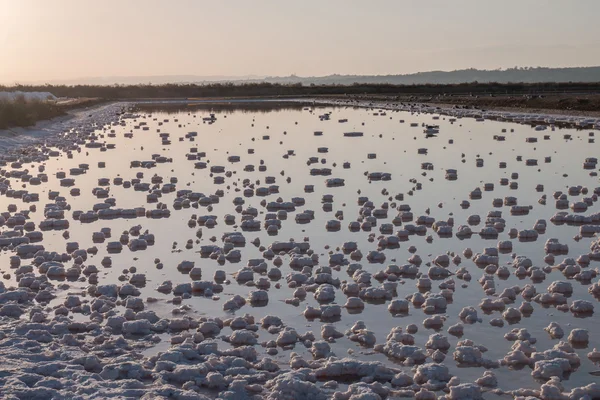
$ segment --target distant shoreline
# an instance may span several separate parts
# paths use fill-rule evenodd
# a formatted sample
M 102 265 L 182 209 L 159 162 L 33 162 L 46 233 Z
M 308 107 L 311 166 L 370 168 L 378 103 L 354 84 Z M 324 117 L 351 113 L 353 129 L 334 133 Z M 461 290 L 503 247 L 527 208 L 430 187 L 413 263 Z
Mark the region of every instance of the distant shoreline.
M 301 105 L 327 105 L 333 102 L 338 106 L 349 106 L 368 107 L 371 102 L 398 104 L 412 104 L 424 107 L 438 107 L 442 109 L 456 108 L 460 109 L 531 114 L 544 114 L 558 116 L 600 118 L 600 94 L 596 95 L 576 96 L 565 95 L 529 99 L 515 98 L 509 95 L 492 97 L 462 96 L 443 97 L 439 96 L 335 96 L 310 96 L 302 97 L 294 96 L 229 98 L 175 99 L 143 99 L 131 100 L 133 104 L 141 106 L 214 105 L 234 105 L 266 103 L 282 103 L 286 105 L 293 103 Z M 588 100 L 582 103 L 581 99 Z
M 40 126 L 47 127 L 58 121 L 69 119 L 71 114 L 80 114 L 90 107 L 122 102 L 137 106 L 152 106 L 161 107 L 189 105 L 224 105 L 228 106 L 271 103 L 274 107 L 278 102 L 287 107 L 292 104 L 305 105 L 320 105 L 369 107 L 384 104 L 406 105 L 410 104 L 424 108 L 429 107 L 434 108 L 438 107 L 442 110 L 455 109 L 534 114 L 542 114 L 551 116 L 600 118 L 600 93 L 576 94 L 563 93 L 538 96 L 527 96 L 506 94 L 489 96 L 457 95 L 430 95 L 426 93 L 419 95 L 350 95 L 262 96 L 229 96 L 194 98 L 175 97 L 155 98 L 133 98 L 121 100 L 94 98 L 73 99 L 59 106 L 65 111 L 54 118 L 40 118 L 30 125 L 18 127 L 10 126 L 0 131 L 1 137 L 14 136 L 38 130 Z
M 403 96 L 368 96 L 354 96 L 354 101 L 370 101 L 423 104 L 431 107 L 472 109 L 476 110 L 510 112 L 537 114 L 541 113 L 555 115 L 578 117 L 600 118 L 600 94 L 547 94 L 540 96 L 498 95 L 490 96 L 473 96 L 465 95 L 447 96 L 441 95 L 433 96 L 425 95 Z M 342 99 L 338 95 L 331 98 Z
M 284 100 L 336 99 L 350 102 L 365 101 L 381 101 L 408 104 L 425 104 L 436 106 L 498 110 L 521 112 L 540 112 L 564 115 L 600 117 L 600 82 L 497 83 L 422 84 L 408 85 L 380 84 L 318 85 L 262 83 L 251 83 L 235 84 L 217 83 L 201 85 L 191 84 L 182 84 L 111 86 L 88 85 L 68 86 L 28 86 L 0 87 L 3 91 L 48 92 L 62 100 L 40 108 L 37 112 L 0 113 L 0 127 L 29 126 L 34 123 L 79 107 L 108 102 L 121 101 L 137 103 L 156 103 L 173 104 L 179 102 L 209 103 L 220 102 L 250 102 Z

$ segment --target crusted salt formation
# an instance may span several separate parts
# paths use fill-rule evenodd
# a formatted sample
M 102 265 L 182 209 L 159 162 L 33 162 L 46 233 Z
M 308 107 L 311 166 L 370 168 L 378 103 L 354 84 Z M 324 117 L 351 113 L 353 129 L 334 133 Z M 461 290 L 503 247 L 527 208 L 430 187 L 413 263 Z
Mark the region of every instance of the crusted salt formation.
M 559 168 L 522 146 L 516 161 L 502 159 L 507 154 L 455 154 L 452 140 L 417 145 L 421 158 L 444 150 L 446 161 L 482 167 L 485 159 L 515 170 L 495 183 L 473 171 L 477 185 L 460 186 L 465 173 L 450 165 L 438 170 L 430 158 L 401 168 L 409 186 L 404 193 L 389 193 L 392 173 L 362 170 L 367 180 L 347 174 L 362 164 L 343 160 L 332 143 L 292 148 L 297 132 L 273 130 L 253 119 L 249 129 L 269 130 L 269 134 L 243 135 L 230 142 L 228 129 L 218 127 L 225 113 L 203 116 L 191 109 L 174 115 L 122 112 L 121 106 L 106 105 L 72 125 L 62 124 L 58 135 L 0 154 L 0 195 L 6 198 L 0 217 L 0 245 L 6 258 L 0 283 L 0 343 L 4 365 L 0 383 L 5 398 L 249 398 L 374 399 L 395 397 L 477 399 L 504 382 L 489 371 L 469 376 L 461 367 L 452 378 L 448 366 L 496 368 L 502 363 L 508 380 L 517 368 L 528 366 L 533 371 L 526 389 L 494 393 L 545 399 L 599 398 L 599 388 L 581 365 L 581 353 L 594 363 L 599 360 L 592 324 L 595 298 L 600 298 L 595 261 L 600 260 L 597 202 L 600 188 L 587 188 L 598 161 L 586 155 L 575 161 L 588 170 L 580 177 L 570 167 L 571 156 Z M 497 118 L 540 126 L 549 117 L 462 109 L 447 110 L 416 104 L 378 103 L 383 109 L 410 111 L 415 121 L 428 113 L 442 125 L 458 122 L 457 117 Z M 552 343 L 532 338 L 532 320 L 560 312 L 561 327 L 571 326 L 568 341 Z M 542 197 L 532 208 L 527 186 L 528 165 L 536 165 L 545 174 L 569 173 L 574 182 L 566 188 L 533 184 Z M 373 161 L 396 169 L 397 164 L 380 151 L 366 150 L 374 142 L 390 146 L 393 137 L 363 134 L 365 170 Z M 302 110 L 306 117 L 297 124 L 324 123 L 330 114 L 356 113 L 346 106 L 356 104 L 351 97 L 317 117 L 312 106 Z M 443 176 L 457 195 L 443 199 L 432 198 L 431 183 Z M 485 357 L 488 345 L 496 353 L 504 336 L 510 347 L 499 362 Z M 554 151 L 593 151 L 567 139 Z M 564 330 L 552 321 L 545 329 L 551 339 L 564 339 Z M 560 382 L 571 374 L 579 387 L 567 391 Z M 278 158 L 270 153 L 275 143 L 291 146 Z M 507 143 L 514 138 L 505 132 L 488 139 Z M 363 359 L 374 351 L 385 356 L 381 362 Z M 337 358 L 333 351 L 346 347 L 351 358 Z M 296 155 L 308 158 L 307 166 L 292 164 Z M 585 119 L 560 120 L 562 126 L 577 122 L 587 127 Z M 290 356 L 289 367 L 269 358 Z M 406 265 L 395 259 L 406 249 L 409 253 Z M 315 333 L 297 331 L 302 324 L 310 325 Z M 411 371 L 396 369 L 395 362 L 415 368 Z M 547 146 L 554 146 L 552 135 L 543 136 Z M 475 334 L 482 346 L 464 338 Z M 511 190 L 510 194 L 491 196 L 497 190 Z M 419 323 L 426 329 L 428 338 L 418 333 Z M 544 190 L 555 190 L 555 204 Z M 472 241 L 495 240 L 483 246 Z M 460 382 L 467 374 L 474 383 Z M 559 239 L 543 237 L 553 231 Z M 237 146 L 248 146 L 242 156 Z

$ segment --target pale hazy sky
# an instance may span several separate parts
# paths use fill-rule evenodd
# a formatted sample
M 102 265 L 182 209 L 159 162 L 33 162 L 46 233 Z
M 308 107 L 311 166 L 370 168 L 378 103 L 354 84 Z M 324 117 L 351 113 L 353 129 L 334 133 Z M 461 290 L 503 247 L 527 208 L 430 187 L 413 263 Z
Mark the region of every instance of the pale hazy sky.
M 388 74 L 473 67 L 491 69 L 518 66 L 575 66 L 600 65 L 600 0 L 216 0 L 0 0 L 0 82 L 8 83 L 113 76 L 192 75 L 267 75 Z

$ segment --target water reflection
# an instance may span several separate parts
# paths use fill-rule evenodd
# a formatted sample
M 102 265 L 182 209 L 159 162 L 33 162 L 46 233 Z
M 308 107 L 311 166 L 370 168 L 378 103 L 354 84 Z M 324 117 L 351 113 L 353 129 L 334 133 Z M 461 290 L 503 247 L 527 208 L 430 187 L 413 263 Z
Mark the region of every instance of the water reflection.
M 155 113 L 161 112 L 169 115 L 183 113 L 205 111 L 211 113 L 233 114 L 234 113 L 255 113 L 264 114 L 273 112 L 292 111 L 300 111 L 309 106 L 312 106 L 312 102 L 296 102 L 284 101 L 286 102 L 272 101 L 240 102 L 226 102 L 228 101 L 218 102 L 212 101 L 208 103 L 195 102 L 191 101 L 187 103 L 178 102 L 157 104 L 153 103 L 148 104 L 140 103 L 136 104 L 135 109 L 138 112 Z
M 289 264 L 289 256 L 282 256 L 281 279 L 272 279 L 267 303 L 246 306 L 236 312 L 223 311 L 223 304 L 235 294 L 246 298 L 253 288 L 231 276 L 252 259 L 264 258 L 260 245 L 244 245 L 240 260 L 214 260 L 199 251 L 199 245 L 222 245 L 223 234 L 243 228 L 224 222 L 224 215 L 233 214 L 238 224 L 242 215 L 234 210 L 237 196 L 256 209 L 261 230 L 243 231 L 248 242 L 267 246 L 275 240 L 309 241 L 321 265 L 329 265 L 329 252 L 338 253 L 345 242 L 355 242 L 364 254 L 378 249 L 382 223 L 390 222 L 402 205 L 408 206 L 406 217 L 393 231 L 407 230 L 398 246 L 384 247 L 385 263 L 370 263 L 363 257 L 362 269 L 374 276 L 391 264 L 404 265 L 416 251 L 424 260 L 418 271 L 424 274 L 437 254 L 461 254 L 465 246 L 479 252 L 509 238 L 510 229 L 532 229 L 540 218 L 550 222 L 536 241 L 512 240 L 513 251 L 499 251 L 499 266 L 513 263 L 512 252 L 531 258 L 534 266 L 546 266 L 543 242 L 551 237 L 569 245 L 569 255 L 588 254 L 591 238 L 572 240 L 579 231 L 578 224 L 551 223 L 555 205 L 538 203 L 540 184 L 547 195 L 575 184 L 595 188 L 599 181 L 580 166 L 585 157 L 597 157 L 598 149 L 587 141 L 586 132 L 566 130 L 573 140 L 564 141 L 561 134 L 540 133 L 526 126 L 496 121 L 459 120 L 453 123 L 427 115 L 391 112 L 375 116 L 372 110 L 349 107 L 306 110 L 304 105 L 265 102 L 253 104 L 138 105 L 138 110 L 153 114 L 114 127 L 114 138 L 106 131 L 96 133 L 116 147 L 105 152 L 93 148 L 47 161 L 46 171 L 68 171 L 83 162 L 95 166 L 104 161 L 107 168 L 93 168 L 74 180 L 82 195 L 69 197 L 66 189 L 61 188 L 72 210 L 87 211 L 100 201 L 93 192 L 100 179 L 120 177 L 131 185 L 112 184 L 109 192 L 118 207 L 134 210 L 138 207 L 156 211 L 157 203 L 148 201 L 148 191 L 130 189 L 133 178 L 151 182 L 153 175 L 178 179 L 177 189 L 188 189 L 206 196 L 223 190 L 218 202 L 178 208 L 173 206 L 177 192 L 161 193 L 159 201 L 172 211 L 168 214 L 133 214 L 115 219 L 100 219 L 89 223 L 73 220 L 68 230 L 85 248 L 100 229 L 110 225 L 116 237 L 138 224 L 156 236 L 156 245 L 132 253 L 127 246 L 114 251 L 100 245 L 98 255 L 89 255 L 88 264 L 98 264 L 100 284 L 125 280 L 132 265 L 147 275 L 148 283 L 140 286 L 141 296 L 158 299 L 146 307 L 168 318 L 176 308 L 172 296 L 157 292 L 156 288 L 169 279 L 174 285 L 190 282 L 190 275 L 176 270 L 181 261 L 193 260 L 201 268 L 204 281 L 223 271 L 230 280 L 209 296 L 199 292 L 182 302 L 194 317 L 205 315 L 227 318 L 249 312 L 258 319 L 275 314 L 301 333 L 312 330 L 317 337 L 324 323 L 334 323 L 340 332 L 362 320 L 382 344 L 393 327 L 418 324 L 414 342 L 423 347 L 434 330 L 423 328 L 424 310 L 412 306 L 407 314 L 391 315 L 384 301 L 365 301 L 363 311 L 345 309 L 333 319 L 306 319 L 301 312 L 308 306 L 320 306 L 310 291 L 297 307 L 290 301 L 294 289 L 288 288 L 287 275 L 299 269 Z M 595 318 L 575 318 L 571 313 L 534 303 L 531 317 L 500 328 L 489 325 L 492 318 L 502 318 L 498 310 L 487 314 L 476 306 L 486 296 L 478 281 L 486 265 L 478 265 L 464 256 L 462 263 L 473 277 L 472 281 L 456 279 L 456 291 L 442 316 L 447 317 L 443 327 L 434 327 L 441 332 L 461 320 L 457 317 L 463 307 L 474 306 L 484 321 L 466 325 L 463 336 L 489 348 L 485 358 L 502 359 L 513 344 L 503 337 L 510 329 L 526 327 L 537 340 L 538 349 L 548 349 L 557 343 L 542 329 L 554 320 L 566 329 L 575 326 L 595 331 Z M 294 208 L 274 237 L 261 225 L 269 210 L 260 203 L 265 197 L 244 195 L 244 188 L 266 186 L 267 176 L 278 186 L 277 192 L 268 192 L 266 202 L 304 197 L 307 203 Z M 543 282 L 512 274 L 494 278 L 496 292 L 518 285 L 532 284 L 538 293 L 545 292 L 551 281 L 568 279 L 557 269 L 550 270 Z M 353 351 L 359 358 L 397 365 L 397 361 L 369 351 L 342 336 L 330 345 L 340 358 Z M 347 228 L 349 223 L 364 215 L 362 195 L 378 207 L 387 202 L 390 209 L 387 218 L 376 218 L 371 230 Z M 527 368 L 519 374 L 504 368 L 495 371 L 503 389 L 538 387 Z M 585 355 L 598 342 L 594 336 L 588 349 L 576 349 L 583 365 L 564 384 L 567 388 L 593 382 L 588 373 L 596 368 Z M 478 235 L 490 210 L 501 211 L 507 227 L 492 238 Z M 403 299 L 420 291 L 415 274 L 398 278 L 397 299 Z M 63 252 L 66 243 L 61 230 L 44 231 L 45 248 Z M 473 381 L 484 373 L 481 368 L 460 368 L 448 357 L 446 363 L 464 382 Z M 514 196 L 520 205 L 533 206 L 527 215 L 511 215 L 509 206 L 493 200 Z M 454 234 L 435 234 L 425 215 L 437 221 L 454 220 Z M 322 173 L 313 174 L 313 156 L 330 178 L 343 179 L 344 185 L 328 186 Z M 586 283 L 573 281 L 573 297 L 597 301 L 588 293 Z M 203 237 L 197 237 L 198 226 L 188 221 L 216 215 L 214 227 L 202 226 Z M 425 139 L 421 124 L 440 125 L 439 135 Z M 332 269 L 334 278 L 352 281 L 346 265 Z M 196 159 L 186 155 L 205 152 L 206 169 L 195 169 Z M 50 182 L 39 185 L 34 191 L 44 194 L 56 189 L 53 175 Z M 553 155 L 552 162 L 529 166 L 518 160 L 542 159 Z M 333 304 L 344 305 L 347 296 L 336 288 Z M 152 160 L 163 156 L 165 163 L 131 164 L 132 159 Z M 464 224 L 473 227 L 470 235 L 456 235 L 456 227 Z M 340 229 L 324 229 L 339 211 Z M 296 221 L 293 214 L 314 210 L 314 217 Z M 88 282 L 70 282 L 70 291 L 84 290 Z M 391 173 L 390 180 L 370 179 L 371 173 Z M 275 360 L 287 366 L 290 353 L 282 351 Z M 218 114 L 213 124 L 201 122 L 209 112 Z M 261 328 L 259 342 L 275 338 Z M 310 358 L 308 351 L 299 344 L 293 350 Z M 502 129 L 508 132 L 504 141 L 493 140 Z M 363 137 L 345 137 L 343 133 L 363 131 Z M 0 261 L 9 266 L 9 252 L 1 253 Z M 478 198 L 468 197 L 476 187 L 483 187 Z M 101 262 L 111 252 L 113 268 Z M 20 199 L 9 199 L 23 209 L 29 206 Z M 510 179 L 519 185 L 497 185 L 498 181 Z M 525 143 L 525 137 L 539 137 L 538 143 Z M 158 133 L 169 132 L 172 140 L 164 141 Z M 40 212 L 30 214 L 37 224 L 42 217 Z M 438 292 L 440 281 L 434 279 L 432 292 Z M 221 166 L 224 172 L 210 172 L 211 166 Z M 448 336 L 453 349 L 459 338 Z M 331 121 L 318 117 L 330 111 Z M 485 183 L 496 183 L 492 190 L 485 190 Z M 446 175 L 448 170 L 457 170 L 452 179 Z M 449 269 L 455 274 L 460 266 L 450 265 Z M 231 162 L 231 156 L 240 156 L 240 162 Z M 149 130 L 138 129 L 143 121 Z M 592 261 L 589 268 L 600 266 Z M 217 175 L 223 183 L 214 182 Z

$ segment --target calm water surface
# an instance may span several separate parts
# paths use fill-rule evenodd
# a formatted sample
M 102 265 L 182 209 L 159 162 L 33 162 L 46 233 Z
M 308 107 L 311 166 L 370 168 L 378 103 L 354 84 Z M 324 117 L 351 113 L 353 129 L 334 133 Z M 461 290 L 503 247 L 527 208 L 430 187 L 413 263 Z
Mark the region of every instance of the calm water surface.
M 514 253 L 532 258 L 534 265 L 544 266 L 544 242 L 551 237 L 569 245 L 569 258 L 588 253 L 591 239 L 573 240 L 580 228 L 566 225 L 556 226 L 549 219 L 556 211 L 551 193 L 576 185 L 588 186 L 591 195 L 599 180 L 581 167 L 585 158 L 599 156 L 598 144 L 588 143 L 588 131 L 562 130 L 536 131 L 528 126 L 492 121 L 479 122 L 463 118 L 451 124 L 446 118 L 400 112 L 374 115 L 377 110 L 342 108 L 316 108 L 311 112 L 305 109 L 284 109 L 271 111 L 218 109 L 215 123 L 202 122 L 210 111 L 201 109 L 159 111 L 126 121 L 126 126 L 113 126 L 117 137 L 99 139 L 117 145 L 115 150 L 85 149 L 69 160 L 64 154 L 45 163 L 50 182 L 28 189 L 41 195 L 37 213 L 31 213 L 32 220 L 39 223 L 49 190 L 59 190 L 74 210 L 91 211 L 93 204 L 104 201 L 91 194 L 99 178 L 120 176 L 129 181 L 142 171 L 146 183 L 156 173 L 168 184 L 170 177 L 178 177 L 177 189 L 189 189 L 209 195 L 220 189 L 226 193 L 210 212 L 204 207 L 172 210 L 175 193 L 163 195 L 160 200 L 171 208 L 171 218 L 158 220 L 144 218 L 107 220 L 86 224 L 71 220 L 69 241 L 64 239 L 61 231 L 46 231 L 43 243 L 47 250 L 65 251 L 65 242 L 78 241 L 82 249 L 92 246 L 92 233 L 103 227 L 112 227 L 113 237 L 107 241 L 119 240 L 120 232 L 138 224 L 156 236 L 156 243 L 144 251 L 131 252 L 126 246 L 120 254 L 112 254 L 113 268 L 103 268 L 100 263 L 106 254 L 106 244 L 97 244 L 99 252 L 86 262 L 100 267 L 100 284 L 117 282 L 122 270 L 134 266 L 149 278 L 141 296 L 160 299 L 146 307 L 168 317 L 175 306 L 167 302 L 173 296 L 160 294 L 154 289 L 166 279 L 175 283 L 191 281 L 188 276 L 177 271 L 178 262 L 190 260 L 202 268 L 203 279 L 211 280 L 217 268 L 232 274 L 245 265 L 248 259 L 262 258 L 260 250 L 249 242 L 257 237 L 267 247 L 272 241 L 309 238 L 312 249 L 320 255 L 320 265 L 327 265 L 328 252 L 348 241 L 355 241 L 364 255 L 377 248 L 377 241 L 369 242 L 369 232 L 349 232 L 347 224 L 359 217 L 358 191 L 378 206 L 400 193 L 405 196 L 398 204 L 409 204 L 416 219 L 428 210 L 437 221 L 454 217 L 455 227 L 466 223 L 468 215 L 479 214 L 484 222 L 489 210 L 501 210 L 507 226 L 498 239 L 486 240 L 474 234 L 471 239 L 441 238 L 428 228 L 434 240 L 429 244 L 424 236 L 412 236 L 397 249 L 384 251 L 387 259 L 383 265 L 361 261 L 364 269 L 374 274 L 392 263 L 404 264 L 410 255 L 407 249 L 413 244 L 425 263 L 446 252 L 461 253 L 467 246 L 480 253 L 486 247 L 495 247 L 499 240 L 508 240 L 509 228 L 532 229 L 537 218 L 547 219 L 549 229 L 534 242 L 522 243 L 513 239 Z M 316 217 L 310 224 L 297 224 L 291 211 L 276 237 L 267 235 L 266 231 L 243 233 L 247 240 L 240 263 L 219 264 L 214 260 L 200 258 L 198 251 L 213 235 L 221 245 L 221 234 L 235 229 L 225 224 L 222 216 L 234 213 L 239 224 L 241 215 L 235 212 L 232 200 L 242 195 L 244 178 L 263 186 L 266 175 L 275 177 L 281 193 L 264 196 L 245 197 L 246 205 L 258 208 L 261 221 L 267 211 L 259 202 L 303 196 L 307 203 L 296 210 L 313 209 Z M 465 326 L 465 337 L 489 348 L 485 358 L 501 359 L 513 345 L 502 336 L 514 327 L 525 327 L 538 339 L 537 350 L 544 350 L 556 344 L 542 329 L 554 320 L 568 332 L 577 326 L 591 331 L 590 348 L 577 350 L 583 364 L 564 384 L 567 389 L 598 380 L 588 372 L 598 369 L 586 357 L 587 352 L 600 344 L 596 335 L 597 317 L 581 318 L 533 303 L 534 313 L 517 324 L 498 329 L 489 325 L 489 319 L 502 317 L 498 312 L 486 316 L 479 310 L 483 323 Z M 271 285 L 268 305 L 260 307 L 245 306 L 234 314 L 250 313 L 258 319 L 265 315 L 276 314 L 302 334 L 310 329 L 319 337 L 322 321 L 307 321 L 301 314 L 307 305 L 318 306 L 311 292 L 298 308 L 282 302 L 294 292 L 286 286 L 285 277 L 291 270 L 285 255 L 280 290 Z M 360 314 L 350 314 L 344 309 L 337 330 L 344 331 L 362 319 L 382 344 L 393 326 L 415 323 L 420 327 L 415 344 L 423 347 L 432 331 L 422 328 L 424 312 L 412 308 L 408 316 L 394 318 L 384 305 L 368 304 Z M 448 306 L 443 332 L 458 321 L 458 314 L 464 306 L 476 306 L 485 295 L 477 280 L 483 273 L 472 261 L 462 258 L 474 279 L 463 289 L 458 279 L 453 303 Z M 246 297 L 251 288 L 231 281 L 217 299 L 194 297 L 182 303 L 193 307 L 191 314 L 227 318 L 233 314 L 222 311 L 222 304 L 236 293 Z M 503 390 L 540 386 L 530 377 L 530 368 L 515 372 L 503 367 L 494 371 Z M 206 153 L 209 166 L 221 165 L 234 174 L 222 184 L 214 184 L 209 169 L 199 170 L 185 156 L 192 147 Z M 146 193 L 111 184 L 110 193 L 118 207 L 156 207 L 146 203 Z M 76 167 L 81 163 L 91 164 L 87 174 L 74 177 L 82 195 L 71 197 L 68 188 L 59 187 L 54 172 Z M 191 215 L 218 215 L 218 224 L 212 229 L 204 228 L 201 243 L 186 251 L 185 241 L 196 238 L 195 231 L 186 224 Z M 359 359 L 394 362 L 343 337 L 331 346 L 341 358 L 351 349 Z M 519 205 L 534 206 L 528 216 L 510 216 L 510 207 L 493 208 L 492 199 L 517 196 Z M 445 362 L 464 383 L 483 375 L 482 368 L 456 368 L 451 348 Z M 326 188 L 323 176 L 310 176 L 310 168 L 332 168 L 332 177 L 345 179 L 344 187 Z M 129 168 L 132 160 L 151 160 L 153 153 L 174 159 L 151 169 Z M 327 232 L 324 225 L 339 210 L 344 212 L 341 231 Z M 532 282 L 512 276 L 504 281 L 496 277 L 497 293 L 508 287 Z M 415 280 L 408 279 L 397 287 L 399 299 L 417 291 Z M 494 191 L 484 191 L 481 201 L 468 199 L 470 191 L 487 183 L 495 183 Z M 572 298 L 596 301 L 587 291 L 587 286 L 572 280 L 575 291 Z M 558 270 L 534 286 L 542 293 L 553 280 L 567 280 Z M 392 181 L 368 182 L 365 172 L 391 172 Z M 440 124 L 440 135 L 429 139 L 423 136 L 421 124 Z M 333 212 L 324 212 L 320 200 L 325 193 L 334 195 Z M 88 284 L 73 281 L 56 302 L 69 293 L 80 292 Z M 30 206 L 17 200 L 0 197 L 2 211 L 12 202 L 22 209 Z M 157 130 L 170 133 L 172 145 L 162 145 Z M 518 190 L 499 185 L 500 178 L 518 181 Z M 457 181 L 445 180 L 445 169 L 458 169 Z M 289 359 L 289 351 L 282 351 L 274 358 L 286 365 Z M 516 157 L 538 159 L 538 166 L 527 166 Z M 199 133 L 194 142 L 179 139 L 192 130 Z M 346 138 L 343 132 L 364 131 L 364 137 Z M 4 271 L 8 271 L 8 251 L 0 255 Z M 335 301 L 343 306 L 347 297 L 338 289 Z M 343 268 L 333 274 L 341 280 L 350 278 Z M 511 254 L 500 254 L 500 265 L 511 262 Z M 427 171 L 420 169 L 423 162 L 431 162 L 435 169 Z M 260 340 L 276 339 L 261 328 Z M 331 111 L 331 121 L 321 121 L 317 116 Z M 548 195 L 548 205 L 537 204 L 542 193 Z M 308 157 L 319 157 L 322 163 L 307 165 Z M 162 270 L 155 269 L 155 257 L 165 263 Z M 315 193 L 303 193 L 306 184 L 314 185 Z M 463 199 L 472 202 L 466 210 L 458 206 Z M 227 162 L 230 155 L 240 156 L 240 163 Z M 140 122 L 147 122 L 148 130 L 134 129 Z M 506 135 L 505 142 L 494 141 L 493 135 Z M 243 171 L 248 163 L 257 167 L 255 172 Z M 308 355 L 303 346 L 297 345 L 294 351 Z M 526 143 L 526 137 L 538 137 L 538 143 Z M 386 222 L 390 222 L 397 212 L 389 210 Z M 167 341 L 150 352 L 169 348 Z M 484 159 L 484 167 L 476 167 L 476 158 Z M 534 187 L 543 184 L 546 190 L 539 194 Z M 328 147 L 328 154 L 317 153 L 319 147 Z M 106 169 L 97 168 L 98 161 L 106 161 Z M 257 171 L 262 159 L 267 172 Z M 427 155 L 418 154 L 419 148 L 428 148 Z M 133 139 L 124 137 L 124 133 L 134 131 Z M 453 347 L 459 339 L 448 335 Z M 351 169 L 342 168 L 343 162 L 351 162 Z M 598 212 L 597 202 L 587 212 Z M 572 140 L 563 140 L 563 134 L 572 134 Z M 415 190 L 415 181 L 422 184 L 422 190 Z M 507 162 L 507 168 L 499 169 L 499 162 Z M 376 153 L 376 159 L 367 159 L 368 153 Z M 314 136 L 313 131 L 323 131 L 323 136 Z M 510 179 L 513 172 L 519 173 L 518 179 Z M 284 158 L 290 149 L 295 155 Z M 482 225 L 471 227 L 478 233 Z M 588 268 L 599 267 L 593 261 Z M 378 227 L 371 231 L 379 236 Z M 582 196 L 569 196 L 572 201 Z

